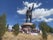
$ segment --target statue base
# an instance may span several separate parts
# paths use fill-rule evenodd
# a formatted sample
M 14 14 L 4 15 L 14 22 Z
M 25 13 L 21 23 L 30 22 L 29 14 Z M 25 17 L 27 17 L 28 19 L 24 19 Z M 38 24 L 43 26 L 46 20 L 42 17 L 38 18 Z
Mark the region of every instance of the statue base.
M 34 24 L 32 23 L 23 23 L 22 26 L 21 26 L 24 33 L 31 33 L 32 29 L 31 26 Z

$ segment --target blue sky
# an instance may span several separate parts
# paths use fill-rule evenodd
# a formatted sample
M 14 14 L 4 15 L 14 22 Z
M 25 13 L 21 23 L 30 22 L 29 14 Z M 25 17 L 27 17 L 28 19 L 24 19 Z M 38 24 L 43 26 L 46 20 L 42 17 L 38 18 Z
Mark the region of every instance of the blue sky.
M 20 11 L 22 8 L 22 11 L 25 7 L 26 6 L 22 3 L 25 2 L 23 3 L 27 2 L 29 3 L 29 4 L 33 2 L 38 4 L 36 6 L 40 3 L 42 4 L 36 8 L 36 10 L 40 10 L 40 8 L 42 13 L 42 9 L 45 13 L 46 11 L 45 12 L 46 8 L 48 12 L 49 11 L 53 11 L 53 0 L 0 0 L 0 15 L 2 15 L 4 11 L 5 12 L 7 16 L 7 20 L 6 18 L 7 22 L 7 24 L 12 25 L 17 24 L 15 23 L 21 24 L 25 22 L 25 15 L 24 14 L 20 14 L 20 13 L 16 11 Z M 49 20 L 51 21 L 47 22 L 49 26 L 50 25 L 52 27 L 53 27 L 53 14 L 52 14 L 48 16 L 44 16 L 43 14 L 44 18 L 43 20 Z M 32 23 L 36 23 L 38 26 L 39 21 L 35 21 Z M 38 18 L 34 19 L 36 18 L 32 18 L 35 20 L 39 20 L 40 18 L 36 19 Z M 52 13 L 53 13 L 53 12 L 50 12 Z M 50 20 L 51 18 L 52 20 Z M 34 9 L 35 9 L 35 8 L 34 7 Z M 36 17 L 36 16 L 35 15 L 35 17 Z M 42 20 L 43 19 L 41 19 L 41 20 Z

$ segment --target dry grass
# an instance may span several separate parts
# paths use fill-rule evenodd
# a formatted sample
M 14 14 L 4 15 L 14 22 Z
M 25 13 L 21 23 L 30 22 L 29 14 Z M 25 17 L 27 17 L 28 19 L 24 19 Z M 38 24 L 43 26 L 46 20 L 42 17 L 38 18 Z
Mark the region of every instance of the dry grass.
M 41 40 L 41 35 L 35 36 L 28 34 L 19 33 L 17 36 L 15 36 L 11 33 L 13 32 L 6 32 L 4 36 L 3 35 L 3 40 Z M 53 40 L 53 35 L 48 35 L 48 40 Z

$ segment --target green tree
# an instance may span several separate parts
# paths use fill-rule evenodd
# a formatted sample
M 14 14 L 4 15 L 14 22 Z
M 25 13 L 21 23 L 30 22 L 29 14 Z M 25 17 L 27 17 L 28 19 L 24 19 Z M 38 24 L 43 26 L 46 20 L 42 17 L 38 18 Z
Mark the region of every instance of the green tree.
M 39 25 L 41 30 L 45 30 L 46 32 L 50 32 L 49 31 L 51 27 L 49 25 L 48 26 L 46 22 L 41 22 L 40 25 Z
M 41 31 L 42 29 L 42 34 L 43 40 L 47 40 L 47 33 L 53 33 L 53 27 L 52 29 L 49 25 L 48 26 L 46 22 L 41 22 L 40 25 L 39 24 Z
M 46 22 L 41 22 L 39 26 L 40 26 L 40 28 L 42 31 L 42 36 L 43 40 L 47 40 L 47 33 L 49 30 L 48 26 Z
M 8 23 L 7 26 L 7 30 L 8 32 L 9 25 Z
M 48 33 L 53 33 L 53 28 L 52 28 L 45 22 L 41 22 L 40 24 L 41 28 L 42 26 L 44 30 Z
M 5 34 L 6 28 L 6 15 L 4 13 L 1 17 L 0 15 L 0 40 L 2 40 L 2 36 Z
M 19 26 L 20 25 L 16 24 L 11 28 L 13 29 L 13 33 L 15 36 L 18 35 L 19 31 Z
M 53 33 L 53 28 L 49 27 L 50 31 L 49 29 L 49 33 Z
M 36 27 L 36 25 L 34 23 L 31 27 L 32 29 Z

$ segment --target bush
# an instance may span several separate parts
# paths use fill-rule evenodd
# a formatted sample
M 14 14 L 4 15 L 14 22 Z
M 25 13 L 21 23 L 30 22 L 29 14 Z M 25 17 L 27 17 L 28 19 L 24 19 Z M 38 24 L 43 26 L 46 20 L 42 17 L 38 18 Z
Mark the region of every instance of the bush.
M 34 23 L 31 27 L 32 29 L 36 27 L 36 25 Z
M 11 28 L 13 29 L 13 33 L 15 36 L 18 35 L 19 31 L 19 26 L 20 25 L 16 24 Z
M 6 15 L 4 13 L 1 17 L 0 15 L 0 40 L 2 40 L 2 36 L 5 34 L 6 28 Z
M 39 26 L 40 26 L 40 28 L 42 31 L 42 36 L 43 40 L 47 40 L 47 33 L 49 30 L 48 26 L 46 22 L 41 22 Z
M 42 30 L 42 36 L 43 40 L 47 40 L 47 35 L 46 31 Z

